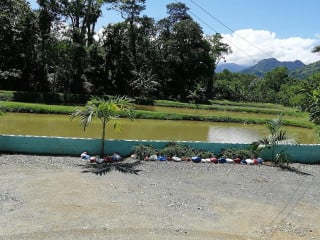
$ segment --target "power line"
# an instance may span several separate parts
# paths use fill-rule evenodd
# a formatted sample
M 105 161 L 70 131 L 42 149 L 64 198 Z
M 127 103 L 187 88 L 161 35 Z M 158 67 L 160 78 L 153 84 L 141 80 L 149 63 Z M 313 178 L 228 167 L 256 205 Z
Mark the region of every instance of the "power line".
M 190 10 L 189 8 L 188 11 L 192 17 L 197 18 L 201 23 L 205 25 L 216 33 L 218 33 L 219 32 L 215 29 L 201 18 Z M 234 43 L 232 44 L 233 46 L 231 47 L 235 47 L 237 49 L 252 60 L 254 62 L 256 62 L 256 58 L 247 53 L 246 51 L 238 46 Z M 230 46 L 231 44 L 231 43 L 228 39 L 224 38 L 225 41 L 229 43 Z M 176 3 L 179 3 L 178 0 L 175 0 Z
M 217 33 L 219 32 L 215 30 L 212 26 L 208 24 L 202 19 L 191 11 L 189 9 L 189 13 L 194 17 L 198 19 L 198 21 L 202 22 L 205 25 L 216 33 Z M 247 53 L 246 51 L 237 46 L 238 45 L 233 44 L 233 46 L 239 50 L 250 58 L 251 58 L 254 63 L 255 59 L 255 58 Z M 230 45 L 230 41 L 226 40 L 228 39 L 225 39 L 228 43 L 229 42 Z
M 191 11 L 189 9 L 188 11 L 190 14 L 191 15 L 196 18 L 205 25 L 216 33 L 218 33 L 218 31 L 213 28 L 213 27 L 208 24 L 202 19 Z
M 236 33 L 235 31 L 225 24 L 220 20 L 201 6 L 199 4 L 192 0 L 188 0 L 199 8 L 209 16 L 215 20 L 227 29 L 240 38 L 245 41 L 250 45 L 254 47 L 261 52 L 271 57 L 272 58 L 273 56 L 266 52 L 265 51 L 254 44 L 248 41 L 248 40 L 237 34 Z
M 216 33 L 217 33 L 219 32 L 212 27 L 212 26 L 207 23 L 197 15 L 194 13 L 189 9 L 188 11 L 190 14 L 191 15 L 196 18 L 203 24 L 205 25 Z M 240 47 L 233 43 L 232 45 L 234 45 L 231 47 L 234 47 L 239 50 L 244 54 L 250 58 L 253 62 L 256 62 L 256 59 L 245 51 L 246 50 L 241 49 Z M 230 46 L 231 44 L 231 43 L 228 39 L 224 38 L 225 41 L 229 43 Z M 174 1 L 177 3 L 180 3 L 176 0 Z

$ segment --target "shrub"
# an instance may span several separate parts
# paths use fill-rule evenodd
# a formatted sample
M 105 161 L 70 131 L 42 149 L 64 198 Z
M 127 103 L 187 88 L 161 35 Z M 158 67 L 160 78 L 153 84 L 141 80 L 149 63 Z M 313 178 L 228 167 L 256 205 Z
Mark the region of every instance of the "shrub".
M 219 157 L 227 157 L 233 159 L 237 158 L 244 159 L 251 158 L 255 158 L 257 157 L 257 153 L 255 150 L 251 149 L 241 149 L 227 148 L 229 149 L 224 149 L 220 152 Z
M 67 105 L 82 104 L 86 103 L 89 98 L 89 96 L 85 94 L 65 94 L 61 93 L 41 92 L 32 92 L 12 91 L 0 91 L 0 100 L 3 101 L 13 101 L 18 102 L 35 103 L 56 104 L 63 104 Z
M 152 155 L 157 155 L 158 153 L 158 152 L 153 146 L 149 145 L 139 145 L 134 147 L 134 152 L 140 160 L 144 160 Z
M 153 146 L 149 145 L 139 145 L 134 147 L 134 152 L 140 160 L 142 160 L 152 155 L 159 155 L 169 157 L 177 156 L 180 157 L 187 157 L 198 156 L 202 158 L 207 158 L 214 157 L 214 153 L 212 152 L 200 149 L 195 149 L 188 146 L 184 145 L 174 142 L 170 142 L 162 149 L 155 149 Z

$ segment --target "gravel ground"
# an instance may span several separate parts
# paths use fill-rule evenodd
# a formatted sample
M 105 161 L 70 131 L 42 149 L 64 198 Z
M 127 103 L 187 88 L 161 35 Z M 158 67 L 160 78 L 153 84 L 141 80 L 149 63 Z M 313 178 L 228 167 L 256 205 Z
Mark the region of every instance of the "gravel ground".
M 140 170 L 137 174 L 125 173 L 114 170 L 98 175 L 86 171 L 88 165 L 79 158 L 73 157 L 62 157 L 19 155 L 1 155 L 0 163 L 0 239 L 68 239 L 187 239 L 320 239 L 320 165 L 311 165 L 293 164 L 292 166 L 311 175 L 303 175 L 266 166 L 255 166 L 181 162 L 142 162 L 134 168 Z M 125 161 L 132 162 L 133 158 Z

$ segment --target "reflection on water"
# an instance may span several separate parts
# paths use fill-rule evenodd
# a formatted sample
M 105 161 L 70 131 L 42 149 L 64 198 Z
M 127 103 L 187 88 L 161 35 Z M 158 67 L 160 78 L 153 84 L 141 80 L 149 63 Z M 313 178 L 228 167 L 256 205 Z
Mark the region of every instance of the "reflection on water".
M 217 142 L 238 143 L 251 143 L 258 140 L 268 133 L 264 133 L 263 129 L 258 129 L 251 125 L 249 126 L 244 125 L 240 127 L 238 126 L 229 126 L 231 127 L 223 126 L 211 126 L 209 127 L 208 136 L 208 141 L 211 142 Z
M 183 141 L 201 141 L 218 142 L 241 143 L 250 143 L 259 139 L 268 134 L 264 125 L 253 125 L 234 123 L 215 123 L 209 122 L 187 121 L 157 120 L 149 120 L 137 119 L 135 120 L 121 119 L 121 132 L 114 132 L 111 125 L 107 127 L 107 138 L 112 139 L 162 140 Z M 49 136 L 75 137 L 90 138 L 101 138 L 101 123 L 97 120 L 93 121 L 85 132 L 80 128 L 79 121 L 75 119 L 71 121 L 70 116 L 60 115 L 38 114 L 7 113 L 0 118 L 0 134 L 30 135 Z M 287 132 L 288 136 L 303 143 L 316 143 L 316 139 L 314 135 L 314 130 L 294 127 L 284 127 Z

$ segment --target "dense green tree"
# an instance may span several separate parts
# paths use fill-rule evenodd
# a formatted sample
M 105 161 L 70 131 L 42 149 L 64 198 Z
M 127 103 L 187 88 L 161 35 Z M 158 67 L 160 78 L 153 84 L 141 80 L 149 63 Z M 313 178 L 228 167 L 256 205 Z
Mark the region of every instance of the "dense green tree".
M 302 87 L 301 86 L 300 92 L 302 95 L 301 105 L 301 109 L 310 113 L 310 119 L 315 122 L 315 123 L 320 124 L 320 120 L 319 122 L 320 116 L 320 98 L 319 94 L 320 84 L 320 73 L 315 73 L 307 79 L 301 83 Z
M 272 89 L 277 92 L 280 90 L 281 84 L 286 83 L 288 80 L 288 69 L 285 67 L 277 67 L 266 74 L 264 78 L 265 80 L 265 82 L 268 88 Z
M 168 18 L 166 19 L 169 23 L 172 28 L 176 23 L 177 23 L 184 20 L 190 20 L 192 19 L 188 12 L 189 9 L 184 3 L 178 2 L 169 4 L 166 6 L 167 10 Z
M 304 100 L 303 108 L 309 111 L 310 113 L 310 120 L 317 124 L 320 124 L 320 75 L 316 73 L 316 74 L 312 75 L 307 81 L 309 82 L 311 79 L 311 84 L 302 89 L 306 92 L 306 96 Z M 312 52 L 316 53 L 320 53 L 320 46 L 316 46 L 312 51 Z
M 137 55 L 136 42 L 137 35 L 136 30 L 136 26 L 139 22 L 141 12 L 146 9 L 145 8 L 145 4 L 146 0 L 119 0 L 114 4 L 114 8 L 119 11 L 124 19 L 129 25 L 129 49 L 131 57 L 131 60 L 135 68 L 137 64 L 137 58 L 136 53 Z
M 148 99 L 152 99 L 156 94 L 157 91 L 160 86 L 159 81 L 158 83 L 157 75 L 152 73 L 152 69 L 148 68 L 148 66 L 145 66 L 145 68 L 141 68 L 138 72 L 133 71 L 134 79 L 131 83 L 130 86 L 132 87 L 134 96 L 137 96 L 140 101 L 147 101 Z
M 256 99 L 255 92 L 254 87 L 255 89 L 256 76 L 248 74 L 238 73 L 233 73 L 225 69 L 223 72 L 215 74 L 215 80 L 213 84 L 214 92 L 214 97 L 218 99 L 226 99 L 236 101 L 255 101 Z
M 212 67 L 210 60 L 208 53 L 209 53 L 209 46 L 206 41 L 202 37 L 203 33 L 199 25 L 192 20 L 187 19 L 176 23 L 173 27 L 171 45 L 169 49 L 172 55 L 170 60 L 174 69 L 172 78 L 171 87 L 174 91 L 173 92 L 176 96 L 180 96 L 182 100 L 187 96 L 188 90 L 200 82 L 204 82 L 212 77 L 212 75 L 208 75 L 208 68 Z
M 168 17 L 159 21 L 157 25 L 158 30 L 157 47 L 159 58 L 159 68 L 156 70 L 161 81 L 163 88 L 162 92 L 168 97 L 169 96 L 183 100 L 187 100 L 187 96 L 197 88 L 198 84 L 205 86 L 207 86 L 212 77 L 213 71 L 213 64 L 209 54 L 210 50 L 210 44 L 204 39 L 202 30 L 198 23 L 192 20 L 192 19 L 187 12 L 188 9 L 184 3 L 174 3 L 167 5 L 167 9 Z
M 135 30 L 136 32 L 136 52 L 137 52 L 136 56 L 137 62 L 136 66 L 136 70 L 139 71 L 140 68 L 144 68 L 147 66 L 154 72 L 155 68 L 154 65 L 157 60 L 158 62 L 158 54 L 156 50 L 156 43 L 157 33 L 154 19 L 150 18 L 146 16 L 141 17 L 143 18 L 139 18 L 139 23 Z
M 64 40 L 58 40 L 53 42 L 50 48 L 51 49 L 50 53 L 51 59 L 50 65 L 48 73 L 49 88 L 51 92 L 55 92 L 68 93 L 73 92 L 71 91 L 72 71 L 69 71 L 72 67 L 71 51 L 72 45 L 70 41 Z
M 129 95 L 130 90 L 130 81 L 133 77 L 132 71 L 134 67 L 133 66 L 131 61 L 130 61 L 128 41 L 128 26 L 125 22 L 121 22 L 113 25 L 109 25 L 105 28 L 104 33 L 103 42 L 103 46 L 105 54 L 104 58 L 105 60 L 105 70 L 106 75 L 103 84 L 105 92 L 111 94 L 117 93 L 123 95 Z
M 309 108 L 310 116 L 310 120 L 315 123 L 319 125 L 320 123 L 320 84 L 317 88 L 312 91 L 312 100 L 313 100 Z
M 210 56 L 212 60 L 213 68 L 213 73 L 215 73 L 215 70 L 219 62 L 223 59 L 225 55 L 230 54 L 232 51 L 229 45 L 223 42 L 223 38 L 222 38 L 221 34 L 217 33 L 216 34 L 211 36 L 207 37 L 206 38 L 210 45 Z M 213 90 L 214 92 L 213 84 L 215 76 L 214 76 L 208 81 L 207 88 L 207 96 L 210 100 L 213 96 Z
M 211 36 L 207 37 L 206 38 L 208 42 L 209 42 L 211 47 L 210 52 L 210 54 L 215 64 L 215 69 L 218 64 L 219 64 L 221 60 L 225 59 L 225 55 L 232 53 L 232 51 L 229 45 L 223 42 L 223 37 L 218 33 L 215 34 Z
M 5 89 L 26 90 L 30 90 L 37 86 L 36 82 L 37 70 L 34 66 L 36 65 L 38 52 L 36 46 L 38 33 L 36 17 L 26 2 L 22 0 L 13 1 L 9 0 L 0 1 L 0 82 L 0 86 Z
M 50 11 L 52 1 L 44 0 L 38 0 L 39 8 L 36 12 L 37 14 L 39 32 L 38 41 L 37 47 L 39 52 L 38 57 L 38 61 L 37 68 L 39 69 L 38 73 L 39 85 L 37 91 L 50 91 L 52 88 L 49 81 L 49 74 L 53 72 L 48 69 L 53 69 L 54 65 L 52 61 L 52 56 L 55 55 L 53 45 L 56 40 L 53 28 L 57 22 L 57 14 Z
M 289 79 L 289 81 L 288 82 L 281 85 L 279 93 L 278 92 L 279 98 L 279 103 L 284 105 L 287 106 L 295 107 L 301 109 L 302 99 L 303 101 L 304 96 L 301 91 L 303 83 L 301 80 Z
M 89 46 L 93 43 L 94 39 L 95 29 L 98 18 L 102 15 L 102 8 L 104 4 L 108 3 L 115 2 L 115 0 L 38 0 L 40 6 L 45 6 L 48 15 L 69 24 L 70 28 L 70 33 L 72 41 L 83 46 Z
M 159 78 L 156 72 L 157 61 L 159 60 L 159 56 L 156 50 L 156 33 L 155 23 L 154 19 L 150 18 L 146 16 L 142 16 L 144 17 L 139 18 L 139 24 L 135 28 L 136 36 L 135 41 L 136 39 L 136 62 L 133 66 L 131 72 L 133 75 L 133 77 L 129 83 L 131 90 L 131 95 L 136 96 L 142 100 L 144 100 L 149 97 L 152 98 L 160 93 L 157 91 L 160 89 Z
M 62 33 L 62 38 L 65 40 L 69 40 L 68 47 L 69 45 L 68 58 L 71 62 L 71 66 L 68 71 L 70 91 L 78 93 L 86 92 L 90 92 L 91 90 L 90 86 L 91 84 L 86 73 L 93 69 L 86 71 L 87 63 L 90 59 L 89 58 L 93 56 L 88 53 L 88 48 L 90 48 L 92 44 L 95 44 L 94 37 L 96 24 L 98 19 L 102 13 L 102 6 L 106 3 L 115 2 L 112 0 L 39 0 L 40 12 L 45 20 L 48 20 L 44 28 L 48 30 L 49 20 L 53 21 L 54 20 L 62 22 L 68 26 L 64 32 L 60 28 L 60 33 Z
M 105 83 L 107 78 L 106 79 L 105 64 L 105 52 L 103 48 L 100 43 L 94 43 L 96 44 L 91 44 L 91 46 L 87 48 L 87 50 L 88 58 L 87 56 L 86 66 L 84 74 L 85 74 L 87 80 L 85 82 L 84 87 L 88 93 L 96 95 L 104 94 L 108 93 L 106 91 L 106 87 Z
M 146 16 L 140 16 L 142 11 L 145 9 L 145 0 L 132 0 L 128 1 L 118 1 L 113 4 L 113 8 L 120 12 L 124 20 L 125 21 L 114 25 L 110 25 L 106 28 L 104 42 L 104 47 L 106 51 L 106 63 L 105 65 L 108 72 L 108 78 L 116 87 L 117 91 L 119 91 L 123 94 L 130 95 L 138 94 L 137 97 L 143 98 L 146 96 L 140 96 L 139 94 L 146 93 L 146 91 L 137 89 L 142 85 L 146 86 L 150 86 L 151 83 L 158 85 L 155 81 L 157 78 L 153 69 L 155 68 L 154 63 L 156 61 L 157 57 L 154 40 L 156 36 L 156 31 L 153 19 Z
M 284 67 L 278 67 L 266 73 L 265 77 L 257 79 L 252 86 L 252 91 L 254 92 L 255 96 L 255 101 L 263 102 L 280 103 L 281 101 L 288 102 L 288 99 L 286 99 L 286 96 L 282 96 L 283 92 L 280 92 L 281 88 L 281 86 L 288 83 L 289 81 L 288 73 L 288 69 Z

